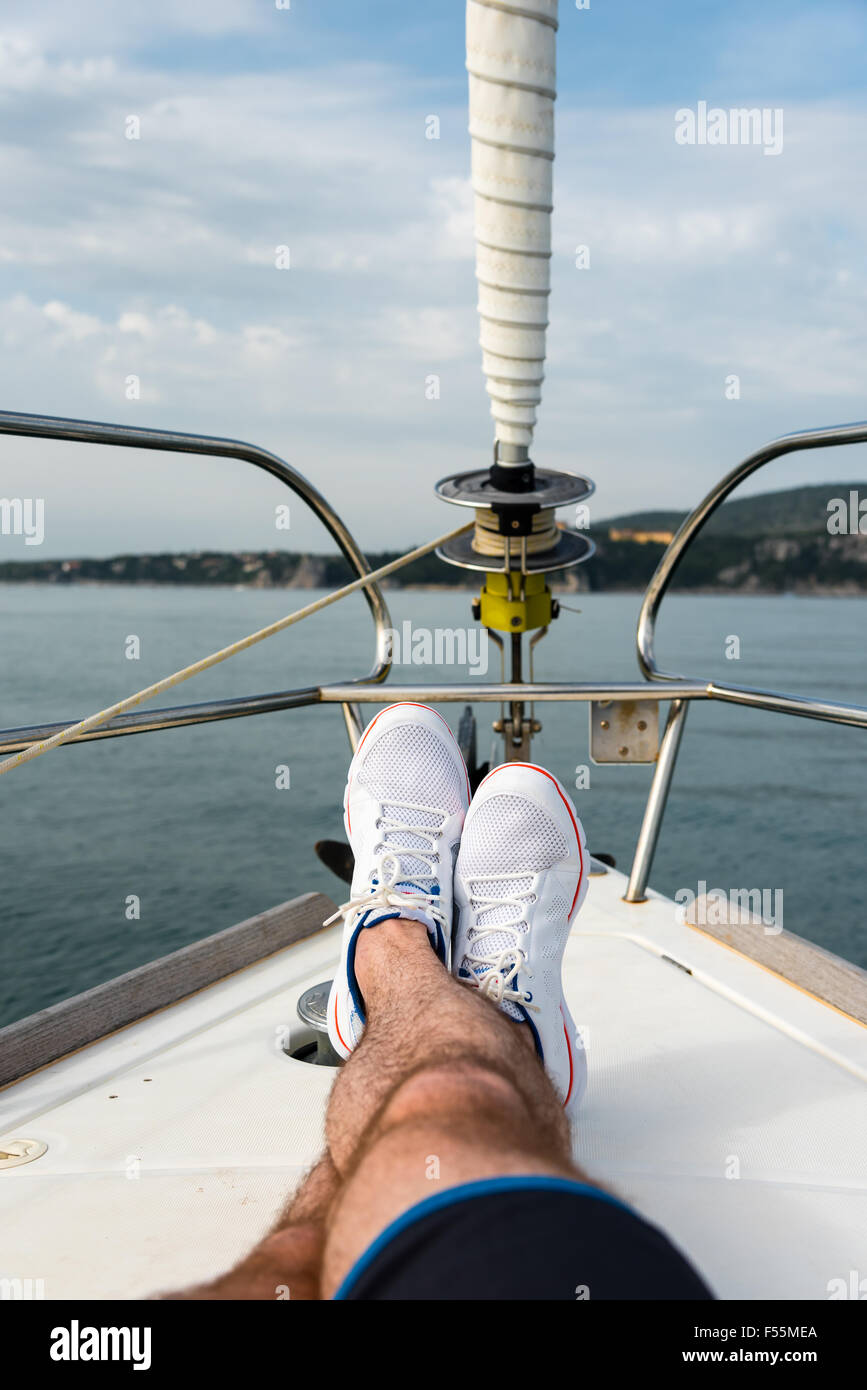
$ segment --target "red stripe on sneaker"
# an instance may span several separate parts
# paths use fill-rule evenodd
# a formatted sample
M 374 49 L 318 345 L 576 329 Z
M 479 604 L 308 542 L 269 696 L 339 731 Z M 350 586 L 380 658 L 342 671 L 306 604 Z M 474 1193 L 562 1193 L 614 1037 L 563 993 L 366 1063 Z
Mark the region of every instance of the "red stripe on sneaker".
M 335 1029 L 342 1045 L 348 1052 L 352 1052 L 352 1047 L 345 1042 L 340 1031 L 338 1019 L 338 1008 L 337 991 L 335 991 L 334 1018 Z
M 561 1005 L 561 1014 L 569 1059 L 569 1084 L 566 1097 L 563 1103 L 564 1107 L 568 1104 L 573 1086 L 574 1069 L 573 1064 L 573 1056 L 571 1042 L 567 1025 L 563 1014 Z
M 378 713 L 368 726 L 363 735 L 355 752 L 355 757 L 360 752 L 367 737 L 380 717 L 391 710 L 408 707 L 422 709 L 433 714 L 440 719 L 451 736 L 460 753 L 460 750 L 451 728 L 438 712 L 429 706 L 416 702 L 401 702 L 386 707 Z M 461 763 L 464 770 L 467 787 L 467 800 L 470 801 L 472 796 L 467 769 L 462 754 Z M 349 798 L 347 793 L 346 815 L 347 819 L 347 830 L 351 834 L 351 823 L 349 807 Z
M 553 783 L 570 816 L 576 836 L 580 865 L 579 877 L 569 914 L 570 918 L 574 910 L 583 881 L 585 867 L 584 863 L 580 832 L 570 803 L 564 796 L 556 777 L 537 765 L 514 761 L 504 764 L 495 769 L 484 778 L 479 789 L 498 772 L 516 767 L 520 767 L 539 772 Z

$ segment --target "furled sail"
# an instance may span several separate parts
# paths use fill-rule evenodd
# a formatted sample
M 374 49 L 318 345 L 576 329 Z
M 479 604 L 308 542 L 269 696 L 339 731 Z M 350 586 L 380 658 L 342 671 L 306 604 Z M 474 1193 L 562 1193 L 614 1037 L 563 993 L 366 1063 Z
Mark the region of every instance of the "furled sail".
M 475 221 L 476 257 L 483 363 L 497 440 L 503 455 L 521 456 L 531 443 L 543 378 L 551 248 L 552 166 L 554 151 L 555 48 L 558 0 L 521 0 L 520 5 L 498 0 L 467 0 L 467 59 Z

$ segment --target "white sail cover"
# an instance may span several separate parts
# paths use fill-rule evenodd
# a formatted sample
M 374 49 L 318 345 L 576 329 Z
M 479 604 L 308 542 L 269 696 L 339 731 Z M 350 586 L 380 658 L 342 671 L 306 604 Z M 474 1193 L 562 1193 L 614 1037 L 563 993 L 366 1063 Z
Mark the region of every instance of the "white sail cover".
M 476 257 L 483 366 L 495 421 L 495 438 L 503 444 L 530 445 L 543 378 L 551 245 L 552 169 L 554 150 L 555 49 L 558 0 L 467 0 L 467 59 L 475 221 Z

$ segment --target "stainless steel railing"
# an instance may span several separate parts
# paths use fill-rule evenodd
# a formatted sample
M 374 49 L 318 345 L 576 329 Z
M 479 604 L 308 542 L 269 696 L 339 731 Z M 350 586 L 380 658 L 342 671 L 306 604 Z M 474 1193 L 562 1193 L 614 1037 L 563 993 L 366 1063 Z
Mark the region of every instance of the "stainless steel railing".
M 632 864 L 625 900 L 632 903 L 643 902 L 690 704 L 694 700 L 719 700 L 769 711 L 867 728 L 867 707 L 681 676 L 660 669 L 653 652 L 659 606 L 684 555 L 711 515 L 740 483 L 770 461 L 792 452 L 867 441 L 867 422 L 789 434 L 773 441 L 743 461 L 716 485 L 683 523 L 661 559 L 642 601 L 637 632 L 638 663 L 646 679 L 635 682 L 599 683 L 469 683 L 442 685 L 383 685 L 390 670 L 387 636 L 390 620 L 383 595 L 374 581 L 363 590 L 375 624 L 376 660 L 370 675 L 356 680 L 127 714 L 71 742 L 95 740 L 240 717 L 313 704 L 340 704 L 353 750 L 363 729 L 361 704 L 420 699 L 432 702 L 500 703 L 504 701 L 573 702 L 643 699 L 671 702 Z M 235 458 L 252 464 L 275 476 L 312 507 L 358 576 L 371 572 L 366 559 L 340 518 L 317 490 L 297 471 L 273 454 L 246 443 L 229 439 L 0 411 L 0 433 Z M 12 753 L 47 738 L 75 721 L 0 730 L 0 753 Z
M 718 482 L 682 524 L 663 555 L 647 587 L 640 611 L 637 632 L 637 649 L 640 668 L 648 680 L 681 681 L 687 678 L 663 671 L 656 663 L 654 649 L 656 621 L 661 602 L 686 552 L 709 519 L 736 487 L 769 462 L 792 452 L 863 442 L 867 442 L 867 421 L 852 424 L 792 433 L 771 442 L 747 458 Z M 860 725 L 867 724 L 867 713 L 861 708 L 714 682 L 707 682 L 709 697 L 808 717 Z
M 226 438 L 55 417 L 0 411 L 0 434 L 15 435 L 238 459 L 271 474 L 304 500 L 328 531 L 358 577 L 370 572 L 370 566 L 345 524 L 318 490 L 296 469 L 272 453 L 245 442 Z M 318 702 L 318 686 L 144 711 L 120 717 L 73 742 L 121 736 L 275 711 Z M 374 581 L 362 590 L 375 624 L 375 663 L 369 674 L 359 679 L 363 685 L 385 681 L 391 667 L 386 635 L 391 624 L 386 602 L 378 585 Z M 0 752 L 15 752 L 60 731 L 75 720 L 0 731 Z M 344 703 L 344 714 L 351 740 L 358 737 L 360 722 L 351 692 Z
M 656 662 L 654 649 L 656 622 L 661 602 L 684 555 L 710 517 L 740 483 L 773 460 L 796 451 L 867 442 L 867 421 L 793 433 L 770 442 L 740 463 L 720 481 L 684 521 L 662 557 L 647 588 L 640 611 L 637 632 L 638 663 L 648 680 L 662 683 L 676 694 L 660 749 L 638 839 L 625 898 L 627 902 L 643 902 L 691 698 L 675 690 L 690 679 L 661 669 Z M 859 727 L 867 727 L 867 708 L 859 706 L 710 681 L 704 683 L 705 697 L 769 711 Z

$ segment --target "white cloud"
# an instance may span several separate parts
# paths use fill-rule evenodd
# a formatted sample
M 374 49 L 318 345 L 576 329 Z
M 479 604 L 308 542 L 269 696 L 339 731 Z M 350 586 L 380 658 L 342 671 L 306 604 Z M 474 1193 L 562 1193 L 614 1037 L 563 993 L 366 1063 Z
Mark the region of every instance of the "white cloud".
M 148 0 L 147 5 L 127 3 L 107 3 L 103 0 L 77 0 L 73 6 L 60 0 L 34 5 L 32 0 L 3 0 L 3 24 L 10 38 L 56 52 L 97 50 L 101 53 L 121 46 L 134 48 L 150 35 L 195 35 L 206 37 L 267 32 L 269 25 L 284 22 L 292 13 L 277 11 L 276 6 L 251 4 L 249 0 Z
M 43 306 L 42 312 L 44 316 L 57 330 L 56 339 L 70 340 L 77 343 L 100 332 L 101 326 L 98 319 L 93 316 L 76 311 L 59 301 L 50 301 Z
M 85 5 L 89 52 L 75 46 L 64 28 L 52 40 L 38 15 L 27 32 L 20 6 L 21 28 L 0 43 L 0 100 L 15 116 L 15 137 L 0 145 L 0 265 L 9 289 L 0 305 L 0 404 L 247 436 L 292 456 L 343 508 L 367 545 L 394 543 L 392 512 L 381 504 L 399 477 L 402 515 L 419 515 L 411 540 L 440 524 L 427 511 L 432 481 L 487 456 L 491 428 L 479 361 L 465 113 L 449 112 L 450 139 L 424 140 L 424 102 L 404 74 L 364 63 L 282 74 L 173 73 L 134 65 L 123 50 L 134 26 L 114 14 L 104 35 Z M 864 414 L 866 192 L 860 174 L 867 119 L 857 108 L 821 103 L 787 107 L 785 152 L 771 161 L 754 148 L 683 148 L 673 142 L 674 108 L 578 111 L 560 102 L 549 362 L 536 451 L 539 461 L 597 473 L 599 513 L 625 506 L 685 504 L 746 449 L 787 428 Z M 199 24 L 204 32 L 227 34 L 250 18 L 248 5 L 160 6 L 148 25 Z M 228 506 L 205 544 L 236 536 L 234 508 Z M 722 383 L 730 371 L 742 376 L 742 401 L 725 402 Z M 123 385 L 130 373 L 141 377 L 141 400 L 128 403 Z M 441 374 L 440 400 L 425 400 L 424 379 Z M 151 464 L 157 491 L 179 466 Z M 573 267 L 577 244 L 591 246 L 590 270 Z M 275 247 L 290 246 L 292 270 L 275 268 Z M 130 113 L 142 120 L 139 141 L 123 136 Z

